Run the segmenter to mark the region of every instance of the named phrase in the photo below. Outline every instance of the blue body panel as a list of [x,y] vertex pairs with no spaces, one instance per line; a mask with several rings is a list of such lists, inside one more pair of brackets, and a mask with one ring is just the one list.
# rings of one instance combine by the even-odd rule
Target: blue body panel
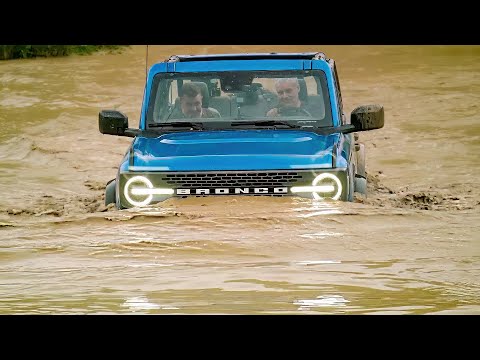
[[[338,144],[344,136],[340,134],[334,134],[327,136],[318,135],[312,132],[292,130],[237,130],[233,131],[188,132],[168,133],[156,138],[137,137],[132,144],[134,158],[130,160],[130,150],[127,155],[120,171],[193,171],[238,170],[325,169],[333,168],[332,166],[345,168],[347,163],[344,157],[345,153]],[[334,162],[333,149],[337,149],[336,163]]]

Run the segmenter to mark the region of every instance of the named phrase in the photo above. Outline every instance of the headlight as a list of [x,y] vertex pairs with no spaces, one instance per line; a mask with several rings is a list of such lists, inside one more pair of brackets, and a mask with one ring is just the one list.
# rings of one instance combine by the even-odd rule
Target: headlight
[[342,193],[342,185],[340,179],[336,175],[329,173],[324,173],[317,176],[313,181],[311,186],[306,186],[292,187],[290,192],[297,193],[304,193],[311,192],[314,198],[315,199],[320,200],[326,198],[330,198],[334,200],[338,200]]
[[158,181],[153,174],[152,178],[146,174],[142,175],[136,175],[130,178],[125,179],[124,185],[121,185],[123,202],[125,202],[125,207],[141,207],[150,205],[150,204],[165,200],[174,195],[174,189],[166,187],[155,187],[164,183]]
[[[329,173],[324,173],[317,176],[312,182],[312,186],[319,186],[327,188],[328,187],[327,191],[323,191],[313,192],[314,198],[318,200],[326,197],[331,198],[334,200],[338,200],[342,193],[342,185],[340,179],[336,175]],[[320,196],[319,193],[323,195],[324,196]]]
[[139,207],[147,205],[152,201],[153,197],[152,193],[146,193],[142,194],[143,191],[149,189],[153,189],[153,185],[148,178],[141,176],[134,176],[127,181],[124,187],[124,195],[127,201],[133,205]]

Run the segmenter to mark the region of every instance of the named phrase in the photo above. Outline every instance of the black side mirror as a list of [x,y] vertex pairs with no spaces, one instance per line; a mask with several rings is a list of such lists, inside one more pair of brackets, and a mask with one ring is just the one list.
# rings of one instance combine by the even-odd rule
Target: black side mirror
[[128,117],[122,113],[118,111],[114,110],[102,110],[99,114],[99,129],[100,133],[105,134],[121,136],[126,136],[124,131],[128,129]]
[[355,127],[355,131],[366,131],[370,130],[379,129],[384,126],[384,110],[383,106],[375,104],[376,105],[366,105],[360,106],[354,109],[351,114],[351,124]]

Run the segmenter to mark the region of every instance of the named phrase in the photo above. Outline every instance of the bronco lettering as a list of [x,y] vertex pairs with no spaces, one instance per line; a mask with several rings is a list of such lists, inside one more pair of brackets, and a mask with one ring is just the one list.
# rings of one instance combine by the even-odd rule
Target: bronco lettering
[[288,187],[276,187],[274,188],[213,188],[191,189],[176,189],[176,195],[197,195],[220,194],[237,194],[244,193],[248,194],[250,193],[261,194],[266,194],[270,193],[277,194],[288,194]]

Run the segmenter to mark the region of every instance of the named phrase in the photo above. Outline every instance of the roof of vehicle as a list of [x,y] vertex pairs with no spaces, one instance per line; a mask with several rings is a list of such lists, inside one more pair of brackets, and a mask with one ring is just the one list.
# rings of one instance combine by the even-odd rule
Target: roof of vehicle
[[[331,60],[326,58],[325,54],[321,52],[314,52],[282,53],[270,52],[272,53],[251,53],[229,54],[178,55],[172,55],[167,59],[157,63],[152,66],[149,72],[149,77],[153,76],[158,73],[163,73],[167,72],[171,73],[225,71],[244,71],[253,70],[278,71],[318,69],[324,69]],[[318,63],[314,67],[313,63]]]
[[326,59],[325,54],[321,52],[286,53],[280,53],[273,52],[269,53],[251,53],[229,54],[216,54],[194,55],[173,55],[164,61],[167,62],[178,62],[201,61],[228,60],[285,60],[289,59],[296,60],[311,60]]

